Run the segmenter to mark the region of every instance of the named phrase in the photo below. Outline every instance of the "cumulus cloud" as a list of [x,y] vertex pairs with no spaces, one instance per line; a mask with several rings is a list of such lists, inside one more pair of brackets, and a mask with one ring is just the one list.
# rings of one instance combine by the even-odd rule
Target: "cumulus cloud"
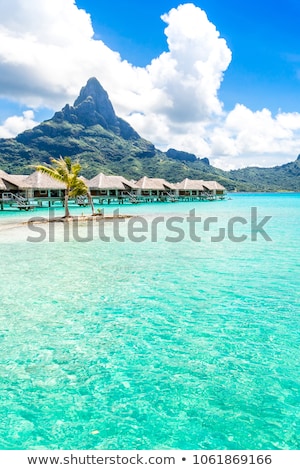
[[115,101],[115,105],[125,112],[133,111],[132,106],[136,106],[136,111],[169,112],[169,117],[182,121],[200,119],[212,113],[221,113],[221,104],[217,97],[217,91],[220,85],[223,73],[230,63],[231,53],[224,40],[220,38],[215,26],[207,19],[205,12],[191,4],[181,5],[161,17],[168,25],[165,31],[170,50],[157,58],[146,68],[134,67],[105,45],[102,41],[93,39],[93,30],[90,17],[84,10],[79,10],[73,0],[32,0],[28,2],[20,0],[11,0],[8,8],[3,0],[0,3],[0,89],[5,96],[16,97],[34,105],[56,106],[63,103],[66,98],[75,98],[80,88],[90,76],[96,75]]
[[38,124],[34,119],[34,113],[31,109],[23,112],[22,116],[12,116],[6,119],[4,123],[0,128],[0,138],[11,138],[28,129],[32,128]]
[[[240,104],[227,114],[218,96],[223,77],[231,61],[231,51],[213,23],[209,21],[205,12],[191,3],[180,5],[162,16],[168,47],[168,51],[155,58],[145,67],[137,67],[122,59],[119,53],[110,49],[101,41],[95,39],[90,15],[77,7],[74,0],[12,0],[8,3],[0,0],[0,98],[11,99],[33,109],[43,106],[57,111],[67,102],[72,103],[89,77],[96,76],[107,91],[118,115],[127,120],[142,135],[163,150],[172,147],[195,153],[199,157],[209,156],[214,163],[224,167],[263,163],[270,166],[277,158],[286,161],[298,154],[300,119],[299,113],[279,114],[273,117],[267,109],[254,112]],[[34,116],[28,112],[20,116],[14,116],[7,119],[0,128],[1,136],[12,136],[34,125]]]
[[272,154],[272,163],[273,165],[287,162],[291,160],[291,155],[295,156],[299,153],[300,143],[300,113],[278,113],[274,118],[268,108],[253,112],[244,105],[237,104],[233,110],[229,112],[221,126],[215,127],[210,136],[211,152],[214,162],[224,168],[232,169],[230,168],[241,167],[250,165],[265,166],[269,166],[268,156]]
[[152,62],[147,68],[153,87],[164,90],[167,97],[168,106],[166,112],[170,120],[179,123],[201,121],[215,114],[220,114],[222,110],[222,105],[217,97],[217,93],[223,77],[223,73],[227,68],[231,60],[231,52],[215,27],[208,19],[205,12],[191,4],[185,4],[173,9],[167,14],[162,16],[163,21],[167,23],[165,31],[169,48],[169,52],[163,54]]
[[[231,52],[215,27],[208,19],[206,13],[192,4],[185,4],[173,9],[168,13],[162,16],[162,20],[167,24],[165,31],[169,50],[153,60],[146,68],[147,76],[143,78],[148,90],[142,89],[127,119],[138,131],[164,150],[171,146],[195,153],[199,156],[210,152],[208,144],[204,137],[206,133],[205,124],[209,123],[214,117],[222,115],[222,104],[218,98],[217,93],[222,81],[224,73],[231,61]],[[148,102],[144,101],[148,96]]]
[[111,57],[119,56],[106,48],[101,41],[92,41],[93,31],[90,18],[87,13],[77,8],[73,0],[32,0],[28,2],[21,0],[12,0],[8,3],[1,0],[0,5],[0,85],[1,95],[9,98],[16,99],[30,106],[37,106],[41,105],[55,108],[62,105],[66,99],[75,96],[82,85],[95,70],[94,64],[96,55],[111,62]]

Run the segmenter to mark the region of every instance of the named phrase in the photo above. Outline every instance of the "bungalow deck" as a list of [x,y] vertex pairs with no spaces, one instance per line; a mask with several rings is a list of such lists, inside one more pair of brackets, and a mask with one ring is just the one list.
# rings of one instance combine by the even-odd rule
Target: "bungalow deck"
[[[200,196],[167,196],[144,196],[138,195],[134,197],[128,196],[127,197],[123,196],[120,197],[116,196],[92,196],[93,202],[100,205],[114,205],[158,203],[156,202],[166,203],[206,201],[223,200],[226,196],[215,196],[204,194]],[[38,208],[52,207],[53,205],[58,204],[64,207],[64,202],[63,198],[55,197],[32,197],[26,200],[23,196],[21,201],[14,197],[8,198],[7,196],[2,198],[0,194],[0,209],[2,212],[6,208],[14,209],[15,208],[21,211],[29,211]],[[79,206],[80,207],[88,207],[90,204],[87,198],[81,198],[79,199],[70,199],[70,202]]]

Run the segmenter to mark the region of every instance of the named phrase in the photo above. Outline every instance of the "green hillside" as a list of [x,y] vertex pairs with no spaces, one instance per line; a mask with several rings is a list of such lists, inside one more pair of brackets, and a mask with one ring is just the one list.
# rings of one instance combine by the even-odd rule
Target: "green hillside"
[[73,106],[67,105],[50,119],[12,139],[0,139],[0,168],[10,173],[19,173],[28,174],[33,171],[31,165],[49,162],[50,157],[68,156],[79,159],[83,168],[82,173],[87,177],[91,177],[100,172],[108,174],[121,174],[130,179],[137,179],[145,175],[152,177],[162,177],[172,182],[179,181],[185,178],[213,180],[217,180],[229,190],[249,191],[254,190],[287,190],[300,191],[300,160],[274,168],[249,168],[227,172],[211,166],[206,158],[198,159],[192,154],[171,149],[165,153],[156,149],[152,143],[140,137],[130,125],[116,115],[106,92],[95,78],[91,78],[82,89]]

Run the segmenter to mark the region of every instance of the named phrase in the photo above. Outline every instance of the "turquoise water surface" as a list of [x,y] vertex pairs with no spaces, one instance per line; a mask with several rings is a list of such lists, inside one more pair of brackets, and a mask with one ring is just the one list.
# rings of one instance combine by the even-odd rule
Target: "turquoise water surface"
[[[64,224],[56,224],[50,235],[48,225],[43,226],[45,241],[37,242],[41,232],[34,232],[26,226],[15,226],[20,219],[46,215],[46,209],[28,215],[9,210],[0,213],[1,294],[0,315],[0,449],[300,449],[300,293],[299,270],[300,194],[237,194],[224,201],[110,207],[105,211],[111,214],[116,207],[124,214],[143,216],[136,224],[150,229],[142,242],[132,241],[128,220],[119,224],[118,233],[126,240],[116,241],[116,229],[111,222],[105,223],[105,235],[111,239],[109,243],[99,239],[99,228],[95,223],[92,241],[80,242],[72,229],[67,243]],[[251,233],[250,208],[257,207],[259,221],[265,216],[272,216],[264,227],[271,241],[266,241],[260,233]],[[202,220],[197,222],[196,231],[202,242],[191,240],[187,217],[193,208]],[[239,243],[228,238],[228,223],[233,217],[242,217],[245,223],[234,224],[234,236],[247,235],[247,239]],[[180,242],[166,241],[166,237],[175,238],[177,234],[168,229],[167,222],[171,217],[180,217],[173,226],[182,228],[184,236]],[[215,242],[210,239],[217,236],[220,228],[226,228],[224,241]],[[209,217],[217,217],[208,230],[204,231],[203,222]],[[83,239],[87,229],[83,222],[78,229]],[[82,209],[72,208],[73,213],[83,213]],[[163,218],[158,224],[152,221],[159,216]]]

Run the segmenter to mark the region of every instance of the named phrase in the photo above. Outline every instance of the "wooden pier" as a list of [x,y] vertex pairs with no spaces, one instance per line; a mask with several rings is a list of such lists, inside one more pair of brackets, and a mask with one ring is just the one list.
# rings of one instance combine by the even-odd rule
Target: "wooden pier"
[[[136,195],[120,196],[92,196],[93,202],[100,205],[114,205],[160,203],[192,202],[201,201],[211,201],[225,199],[225,196],[217,197],[213,197],[210,195],[203,194],[202,196],[178,196],[174,195],[154,196],[147,195],[147,196]],[[34,197],[27,199],[12,194],[11,198],[7,196],[3,197],[0,196],[0,209],[2,212],[5,208],[18,209],[21,211],[29,211],[38,208],[48,207],[49,208],[59,203],[63,208],[64,204],[64,199],[55,197]],[[81,198],[71,199],[70,202],[81,207],[88,207],[90,204],[86,196]]]

